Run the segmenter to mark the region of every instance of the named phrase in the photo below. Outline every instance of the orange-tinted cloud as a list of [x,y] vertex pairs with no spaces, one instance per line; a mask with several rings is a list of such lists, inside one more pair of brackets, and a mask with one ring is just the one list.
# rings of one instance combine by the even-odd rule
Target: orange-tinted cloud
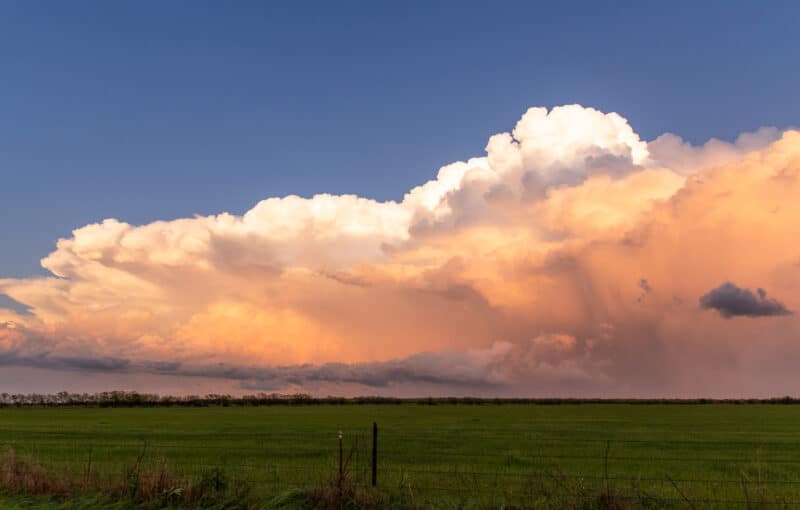
[[793,375],[791,361],[800,358],[798,317],[788,313],[719,314],[731,300],[704,307],[700,298],[729,282],[740,289],[766,289],[770,297],[751,295],[757,307],[779,303],[787,310],[800,310],[800,249],[796,241],[800,232],[800,132],[764,129],[729,144],[717,141],[695,148],[671,135],[644,143],[622,117],[574,105],[527,111],[513,131],[491,137],[484,156],[442,167],[436,179],[410,191],[401,202],[379,202],[349,195],[266,199],[242,216],[226,214],[133,226],[113,219],[77,229],[41,262],[53,277],[0,280],[0,292],[31,308],[30,315],[0,310],[0,363],[44,369],[223,378],[247,388],[298,388],[334,392],[626,395],[778,394]]

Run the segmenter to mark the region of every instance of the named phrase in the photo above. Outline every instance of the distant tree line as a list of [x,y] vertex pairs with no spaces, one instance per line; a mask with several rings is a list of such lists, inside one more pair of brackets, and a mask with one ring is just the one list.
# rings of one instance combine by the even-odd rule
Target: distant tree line
[[686,405],[723,404],[739,405],[758,404],[793,405],[800,404],[800,398],[785,397],[762,399],[714,399],[706,398],[684,399],[612,399],[590,398],[498,398],[452,397],[400,398],[374,396],[352,397],[315,397],[302,393],[290,394],[266,393],[238,396],[218,394],[175,396],[129,391],[115,391],[95,393],[70,393],[65,391],[53,394],[18,394],[0,393],[0,407],[207,407],[293,405],[431,405],[546,405],[611,404],[646,405],[667,404]]

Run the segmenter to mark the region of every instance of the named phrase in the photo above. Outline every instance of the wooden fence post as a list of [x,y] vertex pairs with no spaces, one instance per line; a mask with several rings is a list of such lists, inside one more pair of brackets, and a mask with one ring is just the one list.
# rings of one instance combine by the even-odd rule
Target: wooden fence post
[[339,474],[340,486],[343,475],[343,435],[342,431],[338,431],[338,440],[339,462]]

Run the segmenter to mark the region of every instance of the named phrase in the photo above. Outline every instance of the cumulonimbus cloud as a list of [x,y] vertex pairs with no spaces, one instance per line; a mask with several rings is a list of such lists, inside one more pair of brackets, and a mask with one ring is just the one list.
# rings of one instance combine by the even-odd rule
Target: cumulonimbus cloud
[[[352,195],[268,198],[241,216],[224,213],[136,226],[114,219],[78,228],[41,261],[50,278],[0,279],[0,291],[26,307],[27,313],[0,308],[0,364],[58,371],[141,373],[227,379],[247,388],[313,387],[318,392],[399,392],[404,387],[427,393],[646,395],[694,395],[696,391],[743,392],[751,395],[776,392],[792,373],[786,362],[800,355],[798,318],[775,309],[795,310],[800,280],[800,252],[792,241],[800,235],[800,133],[767,128],[743,135],[733,143],[715,140],[695,148],[672,134],[644,142],[621,115],[570,105],[551,109],[531,108],[510,132],[491,136],[484,155],[443,166],[435,178],[407,192],[401,201],[381,202]],[[783,304],[760,295],[744,306],[717,286],[727,280],[757,282],[787,301]],[[723,320],[745,309],[756,319],[745,323]],[[720,316],[697,306],[699,296],[715,309]]]

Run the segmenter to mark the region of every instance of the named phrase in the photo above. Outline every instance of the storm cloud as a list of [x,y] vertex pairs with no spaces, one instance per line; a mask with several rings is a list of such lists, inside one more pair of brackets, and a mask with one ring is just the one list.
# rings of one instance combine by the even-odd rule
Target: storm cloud
[[[0,366],[46,371],[57,391],[61,374],[111,381],[116,376],[137,374],[191,387],[201,379],[221,381],[240,390],[307,391],[317,394],[472,394],[547,396],[767,395],[785,392],[784,385],[796,375],[800,321],[791,311],[800,307],[800,268],[795,240],[800,237],[800,132],[765,129],[729,142],[715,140],[697,148],[672,135],[645,142],[622,116],[576,105],[528,109],[511,131],[490,136],[483,155],[444,165],[431,179],[392,201],[331,194],[266,198],[242,215],[225,213],[135,225],[113,218],[77,228],[41,261],[49,276],[0,279],[0,292],[20,305],[0,305]],[[738,287],[724,281],[757,282],[782,300]],[[784,320],[730,321],[724,318],[782,316]]]
[[441,393],[468,394],[490,391],[503,393],[539,375],[549,379],[562,367],[559,379],[566,385],[579,384],[586,388],[593,382],[591,376],[568,362],[569,354],[575,347],[575,340],[567,335],[548,335],[518,344],[499,342],[486,349],[463,351],[425,352],[401,359],[364,363],[334,363],[270,366],[236,365],[224,363],[205,364],[99,357],[69,356],[54,356],[47,352],[31,353],[8,351],[0,353],[0,366],[17,366],[59,371],[63,370],[88,374],[122,374],[141,373],[159,376],[173,376],[234,381],[242,390],[285,391],[313,388],[323,388],[333,391],[345,385],[368,393],[406,386],[431,389]]
[[784,304],[776,299],[768,298],[765,290],[759,287],[755,294],[748,289],[739,287],[730,282],[726,282],[698,298],[701,308],[717,310],[723,318],[731,318],[739,316],[748,317],[764,317],[792,315],[792,311],[788,310]]

